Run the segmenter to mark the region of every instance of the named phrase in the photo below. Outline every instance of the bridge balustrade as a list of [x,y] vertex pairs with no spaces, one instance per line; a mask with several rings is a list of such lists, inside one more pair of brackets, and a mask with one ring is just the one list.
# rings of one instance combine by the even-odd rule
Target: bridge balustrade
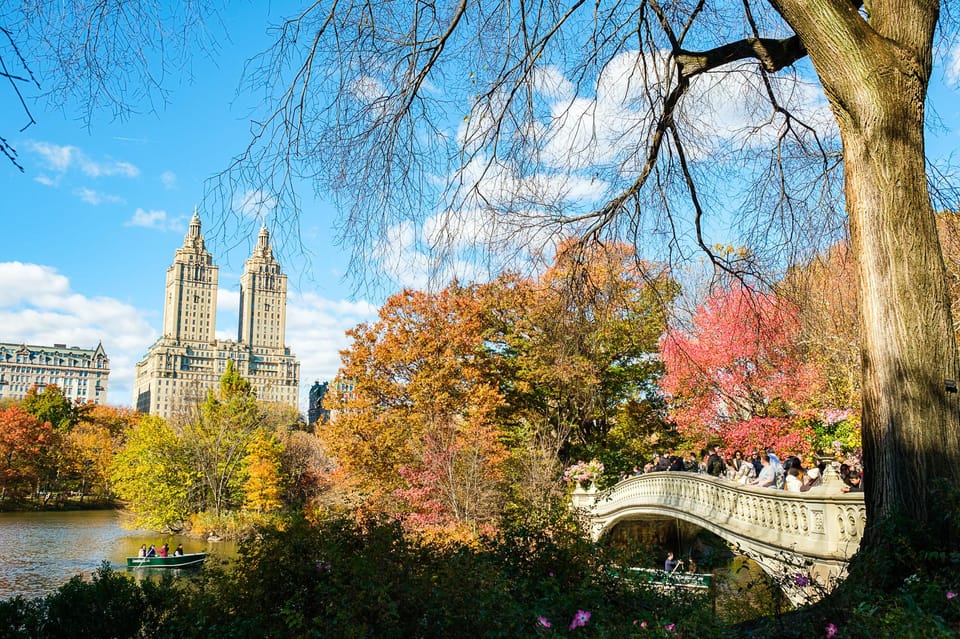
[[655,517],[668,517],[686,521],[713,532],[755,560],[769,573],[777,577],[799,571],[812,580],[811,584],[787,593],[795,602],[811,595],[811,589],[828,590],[845,569],[847,560],[856,552],[866,523],[865,507],[862,493],[842,493],[842,483],[834,473],[826,473],[823,485],[801,493],[738,484],[725,479],[694,473],[663,471],[629,478],[602,492],[592,492],[579,488],[573,493],[573,504],[585,517],[592,536],[597,539],[620,522]]

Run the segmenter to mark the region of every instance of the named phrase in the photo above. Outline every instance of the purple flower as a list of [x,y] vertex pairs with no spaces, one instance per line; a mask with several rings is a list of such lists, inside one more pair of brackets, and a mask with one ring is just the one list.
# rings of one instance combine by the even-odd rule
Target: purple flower
[[675,623],[669,623],[664,626],[664,630],[669,631],[673,631],[675,627]]
[[838,631],[837,625],[831,623],[826,626],[825,631],[826,629],[826,635],[827,639],[830,639],[836,635]]
[[588,611],[578,610],[570,624],[569,629],[572,630],[576,629],[576,628],[585,626],[592,614]]
[[954,598],[958,596],[958,593],[952,591],[948,591],[946,594],[946,598],[949,600]]
[[807,576],[798,573],[794,578],[794,583],[799,587],[805,587],[810,584],[810,580]]
[[538,624],[544,628],[548,628],[552,627],[552,623],[544,616],[539,616],[538,619]]

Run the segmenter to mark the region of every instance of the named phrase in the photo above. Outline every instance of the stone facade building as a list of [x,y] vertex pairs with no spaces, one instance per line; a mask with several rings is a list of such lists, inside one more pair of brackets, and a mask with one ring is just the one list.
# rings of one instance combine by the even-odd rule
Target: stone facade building
[[167,271],[163,328],[163,336],[150,347],[146,356],[137,364],[134,391],[134,403],[137,410],[166,418],[190,410],[203,400],[207,390],[216,388],[229,360],[233,360],[236,371],[250,382],[259,400],[287,404],[296,407],[299,399],[299,363],[285,343],[286,293],[287,281],[272,253],[267,228],[261,229],[252,256],[246,260],[240,283],[239,327],[237,340],[219,340],[215,337],[216,325],[218,270],[205,246],[199,218],[195,212],[182,247],[176,250],[173,263]]
[[62,390],[64,397],[77,402],[102,404],[106,402],[109,368],[109,362],[101,343],[94,349],[84,349],[64,344],[45,346],[5,343],[0,343],[0,399],[22,400],[33,386],[56,385]]

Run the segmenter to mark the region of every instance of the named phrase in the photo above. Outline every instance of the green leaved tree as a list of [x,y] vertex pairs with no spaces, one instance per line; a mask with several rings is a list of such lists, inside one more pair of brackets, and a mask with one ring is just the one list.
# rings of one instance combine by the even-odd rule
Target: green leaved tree
[[247,454],[247,448],[264,425],[264,416],[257,403],[249,381],[243,378],[236,370],[232,361],[228,360],[226,371],[223,375],[217,392],[209,391],[195,418],[184,426],[182,438],[193,468],[200,478],[202,489],[200,510],[206,510],[217,516],[229,510],[238,510],[243,504],[244,460]]
[[144,416],[127,434],[123,445],[114,458],[110,473],[113,489],[135,515],[134,525],[145,529],[177,531],[182,530],[197,507],[197,498],[201,485],[201,477],[192,467],[189,454],[182,441],[163,419],[155,416]]

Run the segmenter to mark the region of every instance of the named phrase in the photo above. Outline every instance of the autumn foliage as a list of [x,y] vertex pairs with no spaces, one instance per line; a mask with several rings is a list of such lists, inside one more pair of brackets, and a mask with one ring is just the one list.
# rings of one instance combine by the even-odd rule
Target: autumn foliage
[[661,339],[661,350],[666,370],[661,386],[672,402],[671,416],[685,436],[701,445],[717,441],[742,449],[772,446],[779,451],[804,452],[809,446],[809,435],[794,418],[821,393],[821,374],[817,367],[806,361],[798,338],[800,326],[796,307],[772,294],[755,292],[738,283],[717,289],[695,313],[689,328],[673,327]]
[[496,488],[501,478],[500,465],[505,456],[494,417],[502,402],[496,378],[488,374],[490,356],[484,349],[482,314],[476,287],[453,285],[436,294],[408,291],[393,296],[380,311],[378,323],[361,326],[349,332],[354,346],[344,354],[340,378],[352,381],[350,394],[331,393],[338,417],[321,432],[321,438],[371,506],[405,517],[411,524],[454,525],[484,523],[495,514]]
[[40,490],[46,473],[50,470],[53,461],[52,454],[56,449],[58,435],[49,422],[43,422],[16,405],[0,411],[0,500],[22,497]]
[[506,274],[489,283],[465,286],[455,283],[436,293],[405,291],[390,298],[381,310],[377,322],[351,330],[352,346],[342,354],[343,366],[326,405],[334,414],[320,434],[327,450],[338,460],[345,500],[360,494],[363,507],[400,517],[410,528],[479,528],[496,525],[510,508],[525,515],[547,507],[565,488],[559,481],[563,463],[575,455],[599,455],[611,438],[619,444],[629,441],[636,416],[656,413],[636,409],[655,394],[659,363],[654,356],[675,286],[660,268],[639,262],[631,249],[618,245],[586,249],[572,241],[560,247],[555,264],[537,279]]

